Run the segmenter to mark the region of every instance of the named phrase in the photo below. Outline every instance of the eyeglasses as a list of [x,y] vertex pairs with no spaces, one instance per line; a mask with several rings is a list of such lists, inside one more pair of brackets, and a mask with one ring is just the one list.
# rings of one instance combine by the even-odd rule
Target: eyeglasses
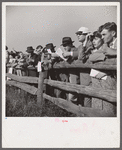
[[76,34],[78,35],[87,35],[87,33],[80,32],[78,33]]

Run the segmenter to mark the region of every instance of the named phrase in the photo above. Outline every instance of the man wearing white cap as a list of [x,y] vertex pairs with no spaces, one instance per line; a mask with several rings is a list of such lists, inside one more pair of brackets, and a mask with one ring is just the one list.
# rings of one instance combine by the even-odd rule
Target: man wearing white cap
[[74,56],[72,57],[77,57],[78,59],[83,61],[84,64],[88,58],[89,54],[90,56],[91,51],[93,48],[92,42],[89,40],[89,33],[90,33],[89,29],[85,27],[83,27],[79,28],[79,29],[76,33],[77,36],[79,41],[81,44],[78,48],[78,51],[73,53],[74,54],[70,54]]
[[[92,49],[93,51],[93,47],[92,43],[89,38],[89,33],[90,33],[88,28],[84,27],[81,27],[76,33],[77,36],[79,41],[81,44],[77,49],[77,51],[64,53],[64,57],[73,57],[73,59],[77,59],[81,61],[83,62],[81,63],[85,63],[89,57],[89,54],[90,56]],[[90,85],[91,81],[91,78],[89,74],[90,74],[90,70],[88,69],[82,69],[80,72],[80,84],[83,85],[87,86]],[[92,98],[83,95],[82,94],[80,99],[84,99],[84,106],[89,107],[91,107],[91,101],[90,99]]]
[[65,57],[70,57],[68,56],[72,57],[71,56],[76,59],[77,58],[78,60],[82,60],[83,63],[85,63],[89,56],[91,52],[92,49],[93,51],[93,45],[91,41],[89,40],[89,36],[90,32],[88,28],[84,27],[81,27],[76,33],[77,36],[79,41],[81,44],[77,49],[77,51],[71,52],[66,52],[62,55]]

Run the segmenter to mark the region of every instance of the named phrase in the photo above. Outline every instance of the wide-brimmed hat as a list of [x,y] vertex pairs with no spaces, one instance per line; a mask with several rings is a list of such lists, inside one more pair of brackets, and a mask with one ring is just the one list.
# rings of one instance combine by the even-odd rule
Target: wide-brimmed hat
[[53,43],[49,43],[45,45],[47,46],[44,48],[49,49],[54,49],[56,46],[53,45]]
[[26,53],[27,52],[28,53],[32,53],[34,50],[32,46],[31,46],[27,47]]
[[64,45],[72,44],[74,41],[71,41],[73,40],[69,37],[65,37],[62,39],[62,43],[61,46]]
[[86,34],[90,32],[88,28],[84,27],[80,27],[78,31],[75,33],[77,34],[81,33]]

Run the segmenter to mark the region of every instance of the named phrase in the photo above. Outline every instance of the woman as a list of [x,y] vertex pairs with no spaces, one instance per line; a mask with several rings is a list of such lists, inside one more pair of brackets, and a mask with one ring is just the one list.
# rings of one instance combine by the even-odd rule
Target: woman
[[[115,90],[114,86],[115,82],[115,81],[112,76],[111,74],[110,74],[106,71],[102,72],[104,71],[94,70],[96,69],[91,69],[91,71],[90,75],[92,78],[92,86],[96,88],[101,88],[105,90],[106,89]],[[97,31],[96,30],[93,34],[93,44],[95,49],[94,49],[92,53],[89,57],[89,61],[93,62],[93,63],[101,61],[104,61],[106,58],[106,52],[103,48],[103,44],[102,35]],[[95,98],[93,96],[92,101],[92,108],[98,109],[102,109],[106,112],[110,113],[114,116],[116,113],[116,106],[112,103],[105,101],[101,99]]]
[[22,76],[26,76],[26,68],[27,64],[23,53],[21,51],[18,55],[17,57],[16,55],[17,64],[16,69],[17,75]]
[[[12,54],[9,55],[9,60],[7,64],[8,73],[13,74],[15,74],[15,72],[16,60]],[[9,79],[11,79],[7,77],[7,81]]]

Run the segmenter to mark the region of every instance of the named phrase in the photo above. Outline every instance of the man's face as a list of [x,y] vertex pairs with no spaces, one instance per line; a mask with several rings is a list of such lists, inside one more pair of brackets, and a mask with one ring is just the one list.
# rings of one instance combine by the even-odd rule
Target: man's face
[[9,58],[12,59],[14,57],[11,55],[9,55]]
[[106,29],[103,29],[101,32],[102,38],[105,44],[106,43],[111,43],[113,40],[114,35],[115,37],[115,32],[114,31],[110,31]]
[[63,45],[64,49],[66,52],[70,52],[71,48],[71,46],[69,45]]
[[79,42],[83,43],[85,41],[86,37],[87,34],[79,33],[77,35]]
[[43,49],[40,47],[37,49],[36,49],[38,53],[41,53]]
[[23,53],[18,54],[21,56],[19,57],[23,57]]
[[18,59],[18,56],[15,56],[15,59]]
[[32,56],[31,55],[31,53],[28,53],[28,57]]

